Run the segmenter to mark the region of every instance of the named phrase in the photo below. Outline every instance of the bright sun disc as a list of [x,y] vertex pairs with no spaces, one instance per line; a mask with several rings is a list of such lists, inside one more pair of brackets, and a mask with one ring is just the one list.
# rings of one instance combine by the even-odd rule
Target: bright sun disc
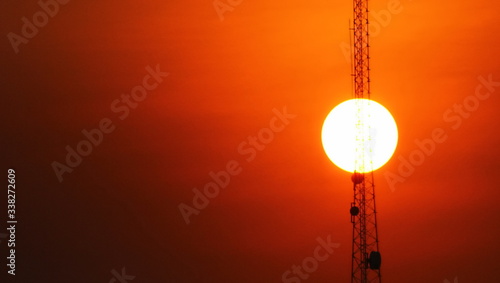
[[337,106],[329,113],[324,122],[322,130],[322,143],[325,151],[330,160],[336,165],[345,171],[352,172],[356,171],[361,173],[373,171],[383,166],[392,156],[396,148],[398,139],[398,133],[397,126],[394,119],[388,110],[380,104],[372,100],[364,99],[352,99],[343,102]]

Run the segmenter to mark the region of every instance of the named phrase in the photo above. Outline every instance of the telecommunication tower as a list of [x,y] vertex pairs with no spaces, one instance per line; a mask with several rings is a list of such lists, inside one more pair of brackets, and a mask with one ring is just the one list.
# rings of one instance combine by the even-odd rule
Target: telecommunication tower
[[[381,283],[381,275],[380,271],[381,261],[381,256],[379,250],[379,245],[377,227],[374,178],[372,170],[364,170],[364,172],[354,172],[352,178],[354,194],[354,200],[351,204],[350,213],[353,226],[352,253],[351,283]],[[353,34],[353,46],[351,54],[353,76],[354,94],[356,99],[370,99],[369,31],[368,6],[368,0],[353,0],[354,17],[352,30]],[[358,156],[365,154],[364,150],[358,150],[357,155],[356,162],[365,162],[363,156]],[[364,140],[360,137],[357,141],[360,149],[369,141]],[[370,168],[371,164],[362,164],[362,168]]]

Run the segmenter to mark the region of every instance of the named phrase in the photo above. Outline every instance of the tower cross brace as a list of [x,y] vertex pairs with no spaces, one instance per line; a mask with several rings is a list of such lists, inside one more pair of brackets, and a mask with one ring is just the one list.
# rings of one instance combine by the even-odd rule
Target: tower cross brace
[[[375,187],[373,173],[371,169],[368,173],[360,173],[356,172],[352,175],[354,198],[350,208],[351,220],[353,225],[352,252],[351,283],[381,283],[381,275],[380,271],[381,259],[379,248],[376,213],[375,196]],[[353,79],[354,97],[358,99],[370,99],[369,31],[368,28],[369,23],[368,14],[368,0],[353,0],[354,17],[352,30],[354,35],[352,53],[351,57],[353,68],[352,72]],[[365,135],[361,133],[361,137],[358,137],[357,142],[356,162],[363,162],[365,153],[364,146],[369,141],[363,140]],[[363,125],[358,124],[363,123],[361,117],[360,109],[357,114],[359,119],[357,125],[360,129],[364,129]],[[371,162],[368,164],[356,164],[356,168],[371,168]]]

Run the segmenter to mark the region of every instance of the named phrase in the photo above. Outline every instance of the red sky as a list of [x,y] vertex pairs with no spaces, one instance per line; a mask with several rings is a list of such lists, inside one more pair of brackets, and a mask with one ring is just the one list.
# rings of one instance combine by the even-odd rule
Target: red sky
[[[2,2],[1,82],[4,95],[1,144],[3,169],[16,168],[18,225],[16,250],[18,282],[109,282],[113,271],[125,267],[127,273],[136,276],[132,282],[282,282],[282,274],[314,253],[318,237],[340,244],[303,282],[349,282],[352,228],[348,211],[353,196],[350,175],[334,166],[323,152],[320,135],[323,120],[334,106],[352,97],[350,65],[339,46],[349,42],[348,20],[353,18],[351,1],[243,1],[219,17],[212,1],[68,1],[30,38],[14,47],[9,39],[9,32],[22,36],[23,16],[32,22],[34,14],[42,9],[36,1],[6,1]],[[391,161],[375,173],[383,281],[412,283],[453,281],[457,276],[459,282],[493,282],[497,280],[500,227],[499,186],[494,178],[498,173],[500,84],[481,87],[480,77],[500,83],[498,4],[486,0],[445,2],[441,1],[401,0],[398,6],[391,1],[370,1],[372,14],[384,15],[393,4],[400,12],[371,21],[381,29],[371,38],[372,98],[389,108],[399,127],[399,144]],[[191,215],[188,226],[179,210],[179,204],[193,205],[193,188],[201,189],[211,181],[210,173],[224,170],[233,159],[241,169],[198,215]],[[81,131],[97,128],[102,119],[110,119],[113,130],[59,182],[52,163],[66,164],[66,145],[75,148],[85,137]],[[124,106],[120,96],[143,84],[148,66],[169,73],[124,117],[110,105]],[[401,176],[402,160],[416,160],[419,148],[416,142],[429,139],[437,127],[447,137],[409,173]],[[260,134],[269,142],[252,151],[248,138]],[[285,109],[293,117],[285,124],[273,117]],[[386,176],[397,173],[404,181],[391,185]],[[0,238],[2,264],[7,253],[6,242]],[[272,139],[267,136],[271,121],[275,127]],[[7,276],[5,264],[0,276]]]

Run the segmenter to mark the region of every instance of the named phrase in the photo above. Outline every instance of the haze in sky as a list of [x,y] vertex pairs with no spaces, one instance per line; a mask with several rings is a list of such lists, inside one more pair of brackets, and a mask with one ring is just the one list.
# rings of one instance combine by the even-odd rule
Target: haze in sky
[[[16,276],[7,273],[7,186],[1,196],[0,242],[1,282],[114,282],[227,282],[350,282],[352,228],[349,211],[353,195],[350,174],[332,165],[321,145],[321,126],[331,108],[352,97],[349,52],[349,20],[353,18],[351,1],[156,1],[5,0],[0,3],[2,44],[2,167],[6,178],[9,167],[16,171]],[[500,194],[495,176],[499,175],[499,141],[500,74],[498,2],[487,1],[371,0],[371,97],[391,111],[398,125],[399,141],[393,158],[375,173],[379,233],[383,282],[497,282],[499,266]]]

